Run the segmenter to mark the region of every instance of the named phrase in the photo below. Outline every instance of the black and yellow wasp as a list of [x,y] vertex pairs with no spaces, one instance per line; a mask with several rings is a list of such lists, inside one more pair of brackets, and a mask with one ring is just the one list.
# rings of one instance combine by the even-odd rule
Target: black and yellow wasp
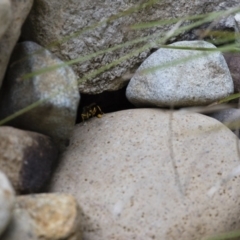
[[89,105],[84,107],[83,108],[81,115],[82,121],[85,121],[95,116],[99,118],[101,118],[103,114],[102,110],[101,109],[96,103],[93,103]]

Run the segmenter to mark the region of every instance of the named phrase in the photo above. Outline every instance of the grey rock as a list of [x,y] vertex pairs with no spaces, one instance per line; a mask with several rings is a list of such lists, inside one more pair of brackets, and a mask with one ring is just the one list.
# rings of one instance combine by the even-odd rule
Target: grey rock
[[68,66],[58,68],[53,71],[49,71],[32,77],[28,79],[21,78],[26,74],[41,70],[51,66],[55,66],[64,63],[47,50],[32,42],[22,42],[17,45],[13,53],[4,84],[0,93],[0,117],[2,119],[39,101],[40,105],[31,109],[13,120],[8,124],[15,127],[41,133],[51,137],[58,146],[61,151],[64,149],[74,127],[79,102],[80,98],[77,85],[77,79],[72,69]]
[[[168,107],[172,105],[177,106],[185,106],[206,105],[225,97],[232,93],[233,93],[233,82],[227,65],[224,58],[220,52],[211,52],[192,50],[173,49],[161,48],[146,59],[139,68],[129,83],[126,91],[126,95],[129,101],[138,107],[145,106],[153,106]],[[204,41],[183,41],[171,44],[168,46],[176,47],[209,48],[215,48],[215,46]]]
[[57,148],[53,142],[50,138],[41,134],[32,132],[24,131],[10,127],[0,127],[0,169],[5,172],[12,184],[15,189],[17,193],[35,193],[40,191],[45,186],[51,175],[58,156],[58,152]]
[[0,173],[0,237],[7,226],[10,220],[11,219],[15,201],[15,196],[14,191],[12,187],[10,182],[6,176],[1,170]]
[[0,3],[0,40],[1,38],[7,29],[10,23],[11,23],[12,17],[12,13],[11,4],[10,0],[1,0]]
[[[85,60],[78,64],[74,65],[73,69],[80,78],[103,67],[104,68],[118,60],[125,55],[127,57],[115,66],[110,69],[104,69],[104,73],[97,76],[90,76],[87,81],[80,82],[79,88],[82,93],[89,93],[93,94],[100,93],[107,90],[118,90],[129,81],[128,73],[136,69],[136,64],[140,64],[150,53],[151,49],[159,45],[156,42],[172,28],[173,24],[167,24],[150,28],[134,30],[128,27],[135,24],[183,17],[193,15],[228,9],[232,7],[240,6],[239,0],[225,1],[227,0],[214,0],[214,2],[205,1],[191,1],[181,0],[173,2],[172,0],[154,1],[145,0],[141,1],[132,0],[102,1],[94,0],[90,2],[88,0],[76,1],[60,0],[51,1],[45,0],[34,2],[34,5],[25,26],[25,30],[23,35],[26,39],[35,41],[46,47],[53,43],[50,48],[63,60],[71,60],[97,53],[99,51],[110,50],[93,58]],[[113,46],[119,46],[119,49],[110,51]],[[129,42],[139,40],[139,42],[130,44]],[[129,43],[129,46],[120,46],[125,43]],[[145,40],[141,38],[149,36]],[[139,49],[144,46],[146,49]]]
[[40,194],[38,195],[32,195],[20,196],[16,198],[16,202],[15,207],[13,213],[13,217],[6,231],[2,237],[1,240],[73,240],[81,240],[81,229],[79,228],[80,218],[80,213],[78,205],[75,199],[71,196],[64,194]]
[[233,40],[232,37],[235,35],[237,41],[238,34],[237,36],[238,31],[239,33],[238,25],[235,19],[235,15],[229,15],[231,16],[224,17],[213,22],[203,24],[198,27],[194,28],[189,31],[183,33],[176,37],[173,37],[169,43],[172,43],[177,41],[181,41],[204,40],[210,42],[215,45],[217,46],[222,45],[232,44]]
[[239,137],[240,137],[239,133],[240,125],[240,109],[237,109],[232,108],[223,110],[210,114],[209,115],[209,116],[214,118],[221,122],[227,126],[232,130],[233,130],[235,134]]
[[76,126],[69,148],[62,157],[60,164],[53,178],[50,188],[50,192],[66,192],[76,197],[84,215],[82,220],[83,234],[83,239],[88,240],[132,239],[147,240],[157,239],[168,240],[194,240],[207,239],[211,235],[238,229],[240,222],[238,209],[240,203],[239,158],[236,146],[239,142],[233,133],[219,121],[200,114],[162,111],[158,109],[134,109],[103,115],[101,119],[93,118]]
[[[4,35],[1,37],[0,42],[0,87],[2,83],[2,82],[11,54],[16,43],[19,38],[21,30],[22,25],[26,18],[32,6],[33,0],[12,0],[10,1],[11,5],[12,19],[10,23],[6,22],[7,30],[6,30]],[[11,10],[7,10],[8,12]],[[7,14],[7,12],[4,13]]]

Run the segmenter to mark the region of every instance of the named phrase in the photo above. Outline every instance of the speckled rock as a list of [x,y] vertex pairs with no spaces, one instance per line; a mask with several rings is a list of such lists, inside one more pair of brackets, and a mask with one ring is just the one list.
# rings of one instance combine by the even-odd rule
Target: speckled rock
[[[66,61],[81,58],[80,62],[73,66],[74,70],[80,78],[87,75],[91,72],[95,74],[85,81],[80,82],[80,91],[83,93],[94,94],[109,90],[110,91],[117,90],[126,85],[129,79],[127,74],[135,71],[137,66],[150,54],[151,49],[160,44],[156,42],[172,28],[173,24],[166,24],[152,27],[144,28],[131,29],[131,26],[137,24],[145,22],[177,18],[199,14],[204,14],[214,11],[225,10],[234,7],[240,6],[239,0],[214,0],[214,2],[205,1],[199,1],[180,0],[176,1],[168,0],[156,0],[152,1],[144,0],[139,1],[135,0],[107,0],[103,1],[95,0],[90,1],[88,0],[75,1],[63,0],[42,0],[40,1],[35,1],[33,7],[25,25],[24,37],[27,36],[27,40],[33,40],[43,46],[48,47],[50,43],[58,41],[59,44],[54,44],[51,48],[61,59]],[[97,74],[95,70],[109,66],[102,74]],[[110,68],[110,65],[115,63],[116,65]],[[144,50],[139,49],[144,46]],[[83,55],[86,60],[82,59]]]
[[12,220],[9,225],[1,240],[73,240],[81,240],[81,229],[79,228],[80,218],[80,213],[78,205],[76,201],[73,197],[66,194],[40,194],[38,195],[31,195],[21,196],[17,197]]
[[27,79],[21,78],[27,74],[64,63],[48,51],[37,44],[33,42],[20,42],[15,48],[10,63],[5,80],[0,93],[0,120],[39,101],[41,103],[38,107],[34,107],[24,114],[23,114],[7,124],[18,128],[41,133],[51,137],[62,152],[66,146],[74,126],[80,97],[77,84],[77,78],[72,69],[68,66],[58,68],[54,70],[35,75]]
[[[0,87],[2,83],[2,82],[11,54],[16,43],[19,38],[23,22],[24,22],[32,6],[33,2],[33,0],[12,0],[8,3],[6,4],[11,4],[11,10],[6,10],[8,11],[3,13],[6,14],[11,14],[6,12],[12,11],[12,16],[10,24],[8,21],[4,22],[5,25],[7,29],[3,35],[0,40]],[[7,2],[9,1],[5,1],[3,2]],[[2,9],[0,5],[1,11]],[[2,20],[1,17],[0,20]]]
[[53,168],[56,163],[58,155],[58,151],[56,146],[50,138],[44,135],[38,133],[27,131],[23,131],[15,128],[9,127],[0,127],[0,169],[5,172],[11,182],[17,193],[35,193],[41,191],[46,184],[52,174]]
[[[217,46],[221,46],[227,44],[232,44],[233,38],[232,40],[233,34],[235,34],[235,40],[237,40],[239,31],[239,25],[236,20],[237,14],[233,14],[223,17],[217,21],[215,21],[213,25],[212,22],[205,23],[186,32],[170,39],[172,40],[168,43],[173,43],[177,41],[187,41],[200,40],[204,40],[213,44]],[[206,31],[206,29],[210,29],[211,27],[211,31]],[[228,41],[226,37],[227,35],[232,37],[228,37]],[[223,34],[218,34],[221,32]]]
[[10,183],[5,174],[1,171],[0,172],[0,235],[1,235],[7,226],[12,216],[12,213],[15,201],[15,196],[14,191]]
[[[169,106],[173,105],[178,106],[185,106],[206,105],[225,97],[232,93],[233,93],[233,82],[227,65],[224,58],[220,52],[211,52],[191,50],[169,49],[161,48],[145,60],[139,68],[129,83],[127,88],[126,95],[129,101],[138,107],[145,106]],[[204,41],[184,41],[171,44],[168,46],[177,47],[215,48],[215,46]],[[151,71],[145,72],[143,70],[152,69]]]
[[0,39],[7,29],[12,19],[12,13],[11,4],[10,0],[0,0]]
[[236,137],[229,129],[215,119],[196,113],[186,113],[174,112],[171,118],[170,112],[157,109],[133,109],[104,115],[101,119],[95,118],[76,126],[69,148],[64,155],[53,179],[50,188],[50,192],[66,192],[75,196],[84,213],[82,222],[84,231],[83,239],[90,240],[134,239],[143,240],[161,239],[166,240],[197,240],[218,233],[238,229],[240,224],[239,214],[240,194],[239,162],[236,146]]

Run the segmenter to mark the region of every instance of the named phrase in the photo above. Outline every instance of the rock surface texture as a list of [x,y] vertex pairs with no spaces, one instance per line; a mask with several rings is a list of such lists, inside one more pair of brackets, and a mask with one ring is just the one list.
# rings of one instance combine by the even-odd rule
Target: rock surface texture
[[[25,36],[30,35],[25,39],[34,41],[46,47],[53,42],[59,42],[50,48],[61,59],[65,61],[88,56],[95,53],[94,57],[83,58],[80,63],[74,66],[74,70],[80,78],[87,75],[90,76],[88,81],[80,82],[80,91],[84,93],[99,93],[108,90],[116,90],[121,88],[130,79],[126,77],[128,73],[135,70],[137,65],[141,63],[150,52],[152,48],[156,48],[159,44],[154,41],[160,41],[160,37],[164,35],[171,29],[173,25],[162,25],[142,30],[129,28],[132,24],[170,19],[205,13],[227,9],[231,7],[240,6],[239,0],[225,1],[227,0],[216,0],[210,3],[208,0],[198,1],[193,1],[181,0],[177,1],[167,0],[142,1],[122,0],[115,1],[109,0],[103,2],[96,0],[91,1],[85,0],[80,1],[56,0],[50,1],[45,0],[35,2],[25,26]],[[92,73],[101,67],[105,68],[111,64],[112,69],[106,69],[100,76],[96,76]],[[124,56],[126,58],[118,63],[119,59]],[[105,49],[109,52],[97,52]],[[111,48],[116,46],[116,50]],[[123,46],[120,44],[128,44]],[[144,46],[144,49],[139,49]],[[127,57],[128,54],[132,55]]]
[[9,127],[0,127],[0,169],[7,175],[13,186],[18,193],[35,193],[40,191],[44,187],[46,183],[49,179],[51,175],[58,156],[58,152],[57,148],[53,142],[50,138],[41,134],[27,131],[23,131],[15,128]]
[[66,194],[41,194],[37,195],[20,196],[16,198],[16,202],[15,207],[13,213],[13,217],[6,231],[2,237],[1,240],[73,240],[81,240],[81,231],[79,227],[80,220],[79,209],[78,205],[76,201],[73,197]]
[[9,181],[4,173],[0,171],[0,237],[10,220],[11,219],[15,201],[15,196],[14,191]]
[[[224,57],[226,61],[228,66],[231,73],[232,78],[234,83],[234,91],[236,92],[240,92],[240,54],[238,53],[224,53]],[[240,42],[239,43],[240,45]]]
[[234,134],[217,120],[199,114],[162,111],[158,109],[133,109],[104,115],[101,119],[95,118],[76,126],[70,146],[64,155],[51,184],[50,192],[64,192],[72,194],[76,197],[84,215],[81,223],[83,227],[83,239],[88,240],[130,239],[147,240],[157,239],[168,240],[178,239],[183,240],[202,240],[212,235],[237,229],[240,223],[239,216],[240,193],[239,168],[239,157],[237,153],[236,142],[239,143]]
[[0,3],[0,40],[1,38],[7,29],[12,19],[12,14],[11,1],[9,0],[1,0]]
[[[176,106],[187,106],[206,105],[223,98],[234,92],[234,90],[232,78],[224,58],[220,52],[208,52],[204,51],[161,48],[146,59],[138,69],[128,85],[126,92],[127,99],[136,106],[141,107],[157,106],[161,107]],[[204,41],[183,41],[168,45],[172,47],[209,48],[215,48],[215,46]]]
[[[2,82],[12,51],[15,46],[17,41],[19,38],[21,30],[22,25],[26,18],[32,6],[33,0],[11,0],[10,2],[5,0],[5,4],[7,4],[7,5],[11,4],[11,8],[10,10],[8,5],[8,9],[3,15],[7,14],[9,18],[10,16],[10,12],[12,12],[12,18],[9,24],[9,21],[4,22],[4,28],[6,27],[7,29],[0,39],[0,87],[2,83]],[[1,11],[2,9],[0,5]],[[2,21],[0,24],[2,25]],[[4,18],[7,17],[6,15]]]
[[34,106],[26,112],[8,124],[15,127],[40,133],[50,136],[57,145],[60,150],[64,149],[74,127],[80,97],[77,85],[77,79],[72,69],[68,66],[58,68],[53,71],[44,72],[25,79],[22,77],[26,74],[46,69],[49,66],[62,64],[64,63],[48,51],[37,44],[32,42],[21,42],[15,47],[8,70],[6,75],[6,79],[2,87],[0,94],[0,120],[37,102],[42,103],[37,106]]

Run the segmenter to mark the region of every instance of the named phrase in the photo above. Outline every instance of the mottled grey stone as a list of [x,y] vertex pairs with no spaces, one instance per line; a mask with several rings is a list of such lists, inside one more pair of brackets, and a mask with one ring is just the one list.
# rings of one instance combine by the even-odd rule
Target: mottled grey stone
[[[186,50],[180,49],[160,48],[160,49],[147,58],[138,69],[129,83],[126,91],[126,95],[129,101],[138,107],[147,106],[158,106],[162,107],[177,106],[185,106],[206,105],[223,98],[233,93],[233,82],[227,65],[221,53],[217,51],[213,52],[208,51]],[[172,47],[209,48],[213,49],[217,47],[205,41],[183,41],[168,45]]]
[[34,75],[29,78],[24,79],[24,75],[64,63],[48,51],[37,44],[32,42],[21,42],[15,47],[2,89],[0,93],[0,120],[37,102],[41,103],[37,107],[33,107],[23,114],[9,122],[7,124],[18,128],[32,131],[44,134],[51,137],[58,146],[61,151],[65,148],[74,126],[76,118],[77,110],[80,98],[77,85],[77,78],[70,66],[62,66],[50,71],[49,70],[39,74]]
[[[178,18],[228,9],[236,6],[240,6],[239,0],[215,0],[211,2],[206,0],[198,1],[178,0],[180,1],[164,0],[158,0],[154,1],[144,0],[118,0],[114,1],[110,0],[103,1],[95,0],[75,0],[71,1],[67,0],[36,0],[25,26],[25,30],[23,35],[26,39],[35,41],[46,47],[53,43],[50,48],[64,61],[88,56],[103,51],[101,54],[81,61],[73,67],[74,70],[80,78],[88,74],[115,62],[119,64],[109,69],[103,69],[104,73],[96,76],[91,76],[85,81],[80,82],[79,86],[82,93],[89,93],[93,94],[100,93],[107,90],[117,90],[128,83],[128,74],[136,70],[137,65],[141,63],[150,53],[151,49],[159,45],[158,41],[172,28],[174,24],[167,24],[136,30],[130,27],[135,24]],[[121,56],[126,58],[119,63]],[[120,46],[118,49],[111,50],[111,48]],[[125,46],[121,46],[121,44],[130,43]],[[142,38],[147,36],[147,40]],[[145,49],[141,49],[144,45]]]

